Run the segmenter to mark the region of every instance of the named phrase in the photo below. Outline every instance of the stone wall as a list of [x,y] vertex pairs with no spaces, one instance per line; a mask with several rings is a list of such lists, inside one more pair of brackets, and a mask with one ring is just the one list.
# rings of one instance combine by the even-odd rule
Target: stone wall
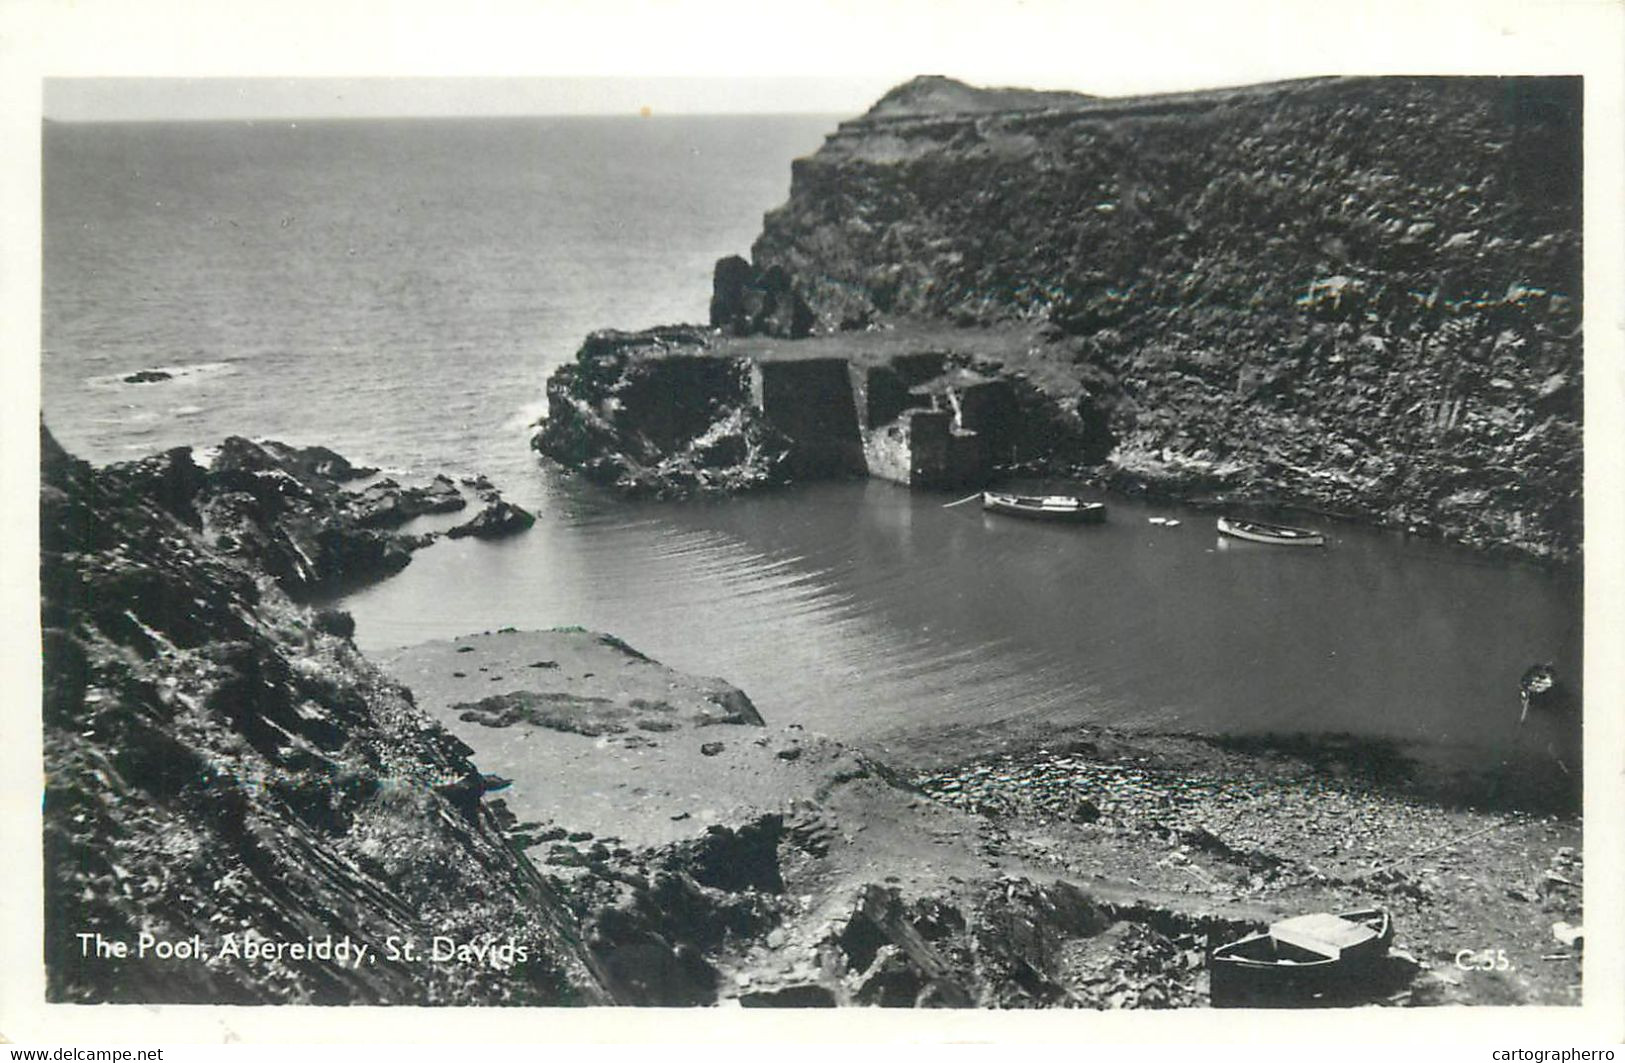
[[831,476],[864,472],[864,463],[857,411],[846,359],[823,358],[788,361],[754,361],[750,371],[751,401],[771,425],[793,442],[789,461],[794,475],[801,477]]

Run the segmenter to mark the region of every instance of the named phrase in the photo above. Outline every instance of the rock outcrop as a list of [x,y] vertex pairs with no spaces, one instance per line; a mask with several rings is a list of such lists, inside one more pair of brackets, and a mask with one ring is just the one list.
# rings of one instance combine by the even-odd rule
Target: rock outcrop
[[668,326],[635,333],[603,330],[588,337],[573,362],[557,370],[547,382],[549,414],[532,443],[538,450],[595,481],[636,493],[666,495],[705,491],[735,491],[787,481],[790,443],[752,409],[749,364],[743,359],[709,350],[715,335],[698,327]]
[[[190,448],[177,448],[143,460],[108,467],[99,474],[128,497],[151,499],[218,550],[275,579],[287,595],[302,600],[348,588],[395,573],[408,564],[414,551],[435,542],[438,532],[410,533],[400,527],[420,516],[458,512],[469,504],[453,481],[442,474],[425,486],[404,486],[391,478],[376,479],[376,469],[352,466],[345,458],[323,447],[298,448],[277,442],[230,437],[222,443],[207,465],[199,465]],[[488,483],[477,491],[485,507],[476,517],[445,532],[449,536],[495,537],[526,529],[535,521],[530,513],[507,502]]]
[[1081,397],[1080,416],[1108,430],[1114,444],[1107,470],[1119,485],[1186,496],[1222,494],[1305,506],[1552,559],[1575,558],[1581,541],[1580,82],[1578,78],[1348,78],[1123,100],[974,89],[941,79],[920,79],[890,93],[865,116],[842,124],[815,155],[795,161],[789,202],[769,214],[752,251],[752,274],[783,271],[824,332],[859,323],[928,319],[975,326],[1014,321],[1045,322],[1073,369],[1058,398]]
[[[308,477],[342,480],[354,472],[334,454],[229,441],[212,471],[204,471],[182,450],[131,465],[95,469],[68,456],[45,434],[41,486],[44,761],[45,941],[48,999],[59,1002],[394,1004],[479,1003],[600,1003],[609,999],[566,906],[503,837],[481,799],[487,784],[463,744],[416,709],[411,693],[373,668],[348,640],[354,626],[347,614],[298,606],[285,594],[373,554],[374,532],[330,525],[336,504]],[[475,949],[432,963],[436,938]],[[387,950],[412,942],[418,959]]]
[[1203,934],[1245,933],[1249,912],[1211,919],[1170,908],[1132,910],[1057,877],[1059,865],[1020,864],[1021,874],[1004,874],[979,817],[927,800],[887,766],[828,737],[764,721],[744,693],[724,681],[676,673],[607,635],[561,629],[486,633],[409,647],[385,662],[392,674],[411,684],[424,708],[482,753],[482,762],[512,782],[498,810],[512,842],[527,849],[576,914],[588,947],[618,1000],[642,1005],[679,1006],[735,1001],[746,1007],[877,1006],[1166,1006],[1201,1003],[1199,958]]
[[468,537],[487,539],[502,538],[526,530],[534,525],[535,517],[528,511],[507,501],[497,499],[487,504],[475,517],[446,531],[447,537],[454,539]]
[[712,326],[739,335],[769,335],[799,339],[809,334],[814,320],[811,310],[793,289],[788,273],[777,267],[758,273],[741,257],[731,256],[717,261],[713,277],[713,296],[710,304],[709,319]]

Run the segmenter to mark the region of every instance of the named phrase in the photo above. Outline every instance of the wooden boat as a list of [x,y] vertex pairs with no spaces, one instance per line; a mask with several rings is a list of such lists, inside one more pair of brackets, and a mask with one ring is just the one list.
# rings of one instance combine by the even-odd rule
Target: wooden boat
[[1106,517],[1105,503],[1086,501],[1075,496],[1059,495],[1031,496],[985,491],[982,496],[984,510],[1016,516],[1079,523],[1102,523]]
[[1318,913],[1294,917],[1272,924],[1267,931],[1255,933],[1213,950],[1209,963],[1211,1002],[1216,1007],[1260,1006],[1312,1002],[1319,998],[1330,1002],[1352,991],[1356,994],[1386,954],[1394,933],[1388,912],[1376,908],[1337,913]]
[[1224,517],[1217,519],[1217,528],[1220,533],[1248,541],[1278,545],[1307,546],[1325,546],[1324,534],[1305,529],[1282,525]]

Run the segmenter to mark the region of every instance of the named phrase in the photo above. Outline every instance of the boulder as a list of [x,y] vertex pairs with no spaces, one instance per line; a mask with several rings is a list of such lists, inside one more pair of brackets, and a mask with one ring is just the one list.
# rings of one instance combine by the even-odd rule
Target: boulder
[[535,516],[520,506],[498,499],[489,503],[474,518],[449,530],[447,536],[454,539],[469,537],[484,539],[500,538],[528,530],[535,522]]

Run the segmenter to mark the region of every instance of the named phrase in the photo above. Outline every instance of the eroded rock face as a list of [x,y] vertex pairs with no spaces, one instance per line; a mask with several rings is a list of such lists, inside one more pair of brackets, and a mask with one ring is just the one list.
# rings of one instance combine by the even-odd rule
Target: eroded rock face
[[[48,1000],[62,1002],[394,1004],[603,1002],[607,996],[566,910],[549,886],[506,844],[480,800],[486,784],[461,743],[417,710],[408,691],[376,671],[350,645],[348,616],[296,606],[255,564],[322,535],[320,530],[269,531],[251,548],[213,546],[220,508],[228,503],[271,519],[315,519],[313,493],[267,451],[234,441],[219,476],[234,489],[213,497],[207,475],[181,450],[136,465],[97,470],[68,456],[47,433],[42,441],[41,560],[44,691],[45,954]],[[229,937],[288,942],[344,938],[370,947],[372,961],[246,960],[222,953]],[[382,952],[391,935],[428,953],[437,934],[459,943],[510,944],[523,961],[407,962]],[[168,945],[200,941],[203,955],[182,961],[135,955],[142,932]],[[85,956],[81,932],[127,944],[129,957]]]
[[[177,448],[153,457],[108,467],[100,473],[113,488],[132,498],[148,498],[194,530],[201,531],[213,547],[276,579],[287,595],[303,599],[388,576],[409,564],[412,552],[433,542],[438,533],[410,534],[399,529],[420,516],[458,512],[469,504],[455,483],[442,474],[423,486],[405,485],[387,477],[356,487],[355,482],[373,477],[378,470],[355,466],[326,447],[295,448],[278,442],[229,437],[221,445],[208,466],[199,465],[189,448]],[[535,522],[532,514],[502,499],[496,489],[486,482],[475,488],[485,507],[474,518],[447,531],[447,536],[493,538],[525,530]]]
[[[339,486],[356,471],[277,443],[259,444],[237,436],[225,440],[191,501],[214,545],[275,577],[289,594],[300,598],[334,586],[385,576],[407,566],[412,550],[421,543],[380,526],[405,520],[410,507],[392,480],[356,496]],[[131,469],[132,490],[141,490],[141,462]]]
[[1554,560],[1577,557],[1581,541],[1580,86],[1579,78],[1335,78],[1122,101],[974,88],[934,77],[901,86],[794,166],[790,201],[767,217],[748,267],[751,277],[782,270],[823,333],[891,317],[978,325],[1045,319],[1074,363],[1080,418],[1116,445],[1107,462],[1119,486],[1185,496],[1227,495],[1294,503]]
[[792,287],[790,275],[780,267],[756,272],[743,258],[732,256],[718,261],[713,275],[713,292],[709,315],[711,325],[738,336],[765,335],[800,339],[810,333],[814,318],[811,310]]
[[790,442],[752,407],[748,362],[709,351],[712,333],[687,326],[669,326],[633,333],[606,331],[592,334],[578,352],[575,363],[558,369],[547,382],[549,414],[533,444],[537,450],[592,480],[635,493],[659,495],[736,491],[785,482]]

